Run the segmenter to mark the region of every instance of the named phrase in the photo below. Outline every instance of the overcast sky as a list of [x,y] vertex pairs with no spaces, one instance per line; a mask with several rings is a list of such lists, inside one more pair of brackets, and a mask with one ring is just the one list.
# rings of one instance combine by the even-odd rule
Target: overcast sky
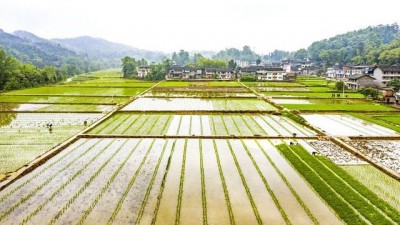
[[292,50],[308,47],[312,42],[357,29],[379,24],[400,23],[400,1],[396,0],[363,1],[341,0],[193,0],[0,0],[0,27],[7,32],[12,32],[16,30],[25,30],[45,38],[62,38],[88,35],[126,44],[143,49],[171,52],[181,49],[190,50],[219,50],[230,47],[240,48],[245,45],[249,45],[255,52],[266,53],[275,49]]

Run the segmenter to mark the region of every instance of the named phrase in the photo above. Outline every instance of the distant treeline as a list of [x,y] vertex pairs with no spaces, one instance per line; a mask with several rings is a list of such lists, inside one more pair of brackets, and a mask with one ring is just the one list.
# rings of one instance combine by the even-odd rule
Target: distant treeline
[[49,84],[53,84],[58,82],[66,78],[65,71],[54,68],[56,67],[46,66],[42,69],[41,69],[31,64],[22,63],[13,57],[9,56],[0,48],[0,91],[16,90],[17,89],[33,87]]

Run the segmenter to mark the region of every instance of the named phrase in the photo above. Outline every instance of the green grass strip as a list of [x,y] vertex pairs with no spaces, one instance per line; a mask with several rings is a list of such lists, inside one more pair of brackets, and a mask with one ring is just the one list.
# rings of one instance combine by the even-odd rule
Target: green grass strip
[[248,186],[244,175],[241,170],[238,160],[233,150],[230,142],[228,141],[230,140],[226,140],[227,143],[234,160],[236,167],[241,178],[242,183],[246,191],[247,196],[252,206],[253,211],[256,217],[258,224],[263,224],[262,220],[260,216],[256,205],[251,194],[250,190]]
[[225,201],[227,205],[231,225],[235,225],[235,221],[233,212],[230,200],[229,193],[226,183],[221,164],[216,142],[214,138],[213,140],[214,150],[216,155],[217,163],[220,177],[224,192]]
[[290,148],[286,144],[282,144],[275,147],[284,155],[284,156],[290,163],[311,185],[317,192],[336,212],[343,221],[348,224],[368,224],[361,216],[352,205],[345,200],[337,191],[335,187],[331,187],[329,183],[314,170],[317,169],[308,165],[298,156],[293,152],[295,151]]
[[[358,193],[357,190],[353,189],[351,185],[347,185],[347,184],[340,176],[335,174],[335,172],[330,170],[322,164],[320,162],[317,158],[322,158],[323,156],[314,157],[307,152],[302,146],[298,145],[292,147],[296,154],[305,160],[308,164],[314,168],[317,173],[347,201],[355,207],[366,218],[373,224],[393,224],[389,219],[386,214],[379,213],[379,207],[377,207],[373,204],[366,198]],[[367,192],[367,189],[363,184],[358,184],[359,191]],[[389,205],[383,206],[382,202],[379,203],[380,197],[375,203],[379,204],[382,208],[389,207]],[[397,215],[397,220],[400,220],[399,215]],[[344,174],[350,176],[345,171]],[[387,212],[391,212],[391,210],[386,210]],[[374,197],[378,197],[375,194]],[[396,216],[393,217],[396,219]]]
[[148,149],[146,153],[139,166],[135,172],[128,185],[128,186],[120,199],[111,216],[107,222],[108,225],[113,223],[122,206],[122,205],[126,198],[129,192],[136,180],[142,168],[145,163],[150,152],[156,140],[154,138]]
[[360,182],[354,178],[344,170],[340,167],[335,164],[328,159],[324,157],[319,156],[315,158],[319,161],[319,162],[323,164],[338,176],[345,182],[349,185],[361,195],[365,197],[373,206],[377,208],[383,213],[389,217],[398,224],[400,224],[400,213],[393,207],[384,201]]

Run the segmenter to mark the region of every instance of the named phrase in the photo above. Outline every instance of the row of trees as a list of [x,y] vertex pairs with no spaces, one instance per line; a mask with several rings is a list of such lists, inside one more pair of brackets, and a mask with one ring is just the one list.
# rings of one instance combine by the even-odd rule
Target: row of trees
[[34,87],[47,84],[53,84],[63,80],[66,76],[62,70],[58,70],[54,67],[46,66],[42,69],[38,68],[31,64],[25,64],[20,62],[14,58],[8,55],[0,48],[0,91],[8,90],[12,90],[24,88]]

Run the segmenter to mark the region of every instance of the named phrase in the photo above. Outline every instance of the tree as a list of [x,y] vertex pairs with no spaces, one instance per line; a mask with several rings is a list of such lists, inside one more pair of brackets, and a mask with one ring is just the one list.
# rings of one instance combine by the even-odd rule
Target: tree
[[400,80],[396,79],[395,79],[393,80],[392,80],[387,83],[387,87],[391,87],[397,91],[400,89]]
[[364,88],[359,91],[359,92],[367,98],[371,98],[375,100],[377,100],[379,96],[379,91],[371,87],[366,87],[368,88]]
[[151,70],[147,75],[145,78],[146,80],[157,81],[165,79],[166,73],[165,69],[164,68],[163,64],[156,64],[155,66],[154,64]]
[[122,60],[122,67],[123,77],[125,78],[137,75],[137,71],[136,69],[139,63],[134,59],[136,58],[132,58],[128,56],[125,56]]
[[257,79],[255,75],[247,74],[245,74],[241,76],[240,81],[249,82],[253,82],[257,81]]
[[236,69],[237,65],[237,63],[232,59],[230,60],[229,60],[228,64],[228,68],[234,70]]
[[261,59],[257,59],[256,62],[257,65],[260,65],[261,63]]
[[338,82],[335,84],[335,90],[339,91],[343,91],[341,90],[346,89],[345,83],[342,81]]

